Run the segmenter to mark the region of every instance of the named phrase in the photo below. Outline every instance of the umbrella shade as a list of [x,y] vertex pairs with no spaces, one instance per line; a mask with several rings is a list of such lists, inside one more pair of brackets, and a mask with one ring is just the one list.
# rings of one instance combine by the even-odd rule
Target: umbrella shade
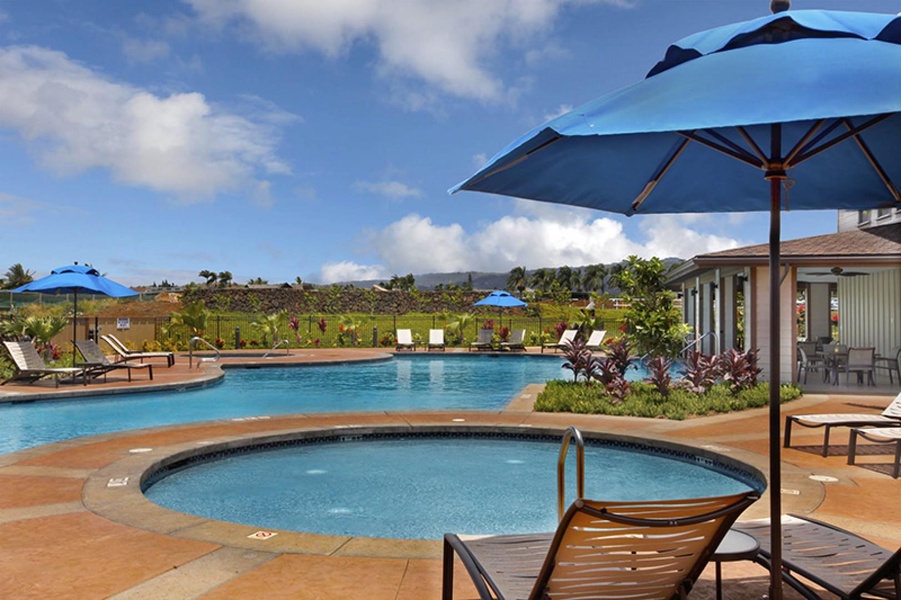
[[779,383],[780,379],[779,264],[780,213],[783,206],[796,210],[901,207],[901,195],[895,182],[901,181],[901,16],[829,11],[788,11],[695,34],[675,43],[642,82],[592,101],[531,131],[506,147],[478,172],[450,191],[473,190],[627,214],[697,212],[770,211],[769,262],[770,314],[769,357],[770,391],[770,504],[772,545],[771,598],[781,600],[781,500]]
[[474,306],[494,306],[503,308],[512,307],[523,307],[527,306],[527,303],[512,296],[509,292],[502,290],[497,290],[492,292],[484,298],[474,303]]
[[[57,295],[73,293],[73,341],[77,339],[77,293],[85,293],[103,295],[111,297],[125,297],[138,295],[135,291],[101,275],[97,269],[87,265],[74,264],[52,270],[51,274],[11,290],[15,293],[28,292],[36,292]],[[76,359],[76,350],[73,346],[73,365]]]

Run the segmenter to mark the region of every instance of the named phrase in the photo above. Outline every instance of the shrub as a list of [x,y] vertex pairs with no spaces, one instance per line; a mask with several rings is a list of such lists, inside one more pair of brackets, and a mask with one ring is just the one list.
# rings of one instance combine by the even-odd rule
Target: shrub
[[597,365],[596,359],[592,355],[591,351],[587,349],[583,340],[577,338],[564,346],[563,355],[566,361],[561,367],[573,371],[573,381],[578,381],[580,375],[583,375],[586,379],[590,378]]
[[670,395],[670,387],[672,382],[672,378],[670,374],[670,369],[672,365],[672,360],[669,360],[662,356],[656,356],[647,362],[647,367],[649,374],[648,381],[664,399]]
[[762,370],[757,365],[758,360],[757,351],[752,349],[745,352],[731,348],[720,356],[720,362],[723,379],[728,382],[733,393],[737,393],[741,390],[753,388],[757,383],[757,377]]
[[685,366],[685,373],[683,378],[688,384],[688,389],[696,393],[702,394],[715,384],[720,374],[719,357],[715,355],[709,355],[694,351],[690,351],[686,357]]

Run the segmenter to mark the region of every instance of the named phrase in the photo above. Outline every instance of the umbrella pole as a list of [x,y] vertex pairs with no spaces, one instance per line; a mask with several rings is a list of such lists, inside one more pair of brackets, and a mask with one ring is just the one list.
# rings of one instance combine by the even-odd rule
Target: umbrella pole
[[[780,241],[781,219],[781,183],[785,175],[783,170],[781,176],[769,177],[771,195],[769,253],[769,281],[770,287],[769,334],[770,338],[769,361],[769,478],[771,535],[770,600],[782,600],[782,578],[781,475],[781,453],[780,366]],[[774,133],[773,137],[776,141],[780,136]]]
[[74,291],[73,294],[74,298],[73,313],[73,336],[72,341],[73,345],[72,354],[72,366],[74,367],[77,361],[77,349],[75,343],[76,338],[77,340],[77,291]]

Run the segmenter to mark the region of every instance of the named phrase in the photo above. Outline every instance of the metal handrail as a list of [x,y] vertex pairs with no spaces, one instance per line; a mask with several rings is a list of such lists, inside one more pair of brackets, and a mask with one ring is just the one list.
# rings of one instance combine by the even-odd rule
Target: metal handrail
[[584,498],[584,442],[580,431],[574,426],[568,427],[563,436],[558,462],[557,473],[558,497],[558,519],[562,519],[565,509],[564,505],[565,495],[564,471],[565,461],[569,448],[571,440],[575,439],[577,450],[577,498]]
[[698,345],[702,341],[709,336],[710,336],[717,340],[717,334],[713,331],[709,331],[691,342],[680,350],[678,353],[679,356],[683,356],[686,351]]
[[[221,356],[220,350],[204,339],[198,336],[191,337],[189,344],[189,369],[193,367],[193,355],[194,347],[196,342],[201,342],[216,353],[215,358],[207,360],[218,361]],[[198,359],[198,369],[203,360],[205,359]]]
[[290,349],[287,344],[291,343],[286,339],[282,339],[277,342],[271,349],[264,354],[262,358],[268,358],[271,353],[272,353],[281,346],[284,345],[286,346],[286,355],[290,353]]

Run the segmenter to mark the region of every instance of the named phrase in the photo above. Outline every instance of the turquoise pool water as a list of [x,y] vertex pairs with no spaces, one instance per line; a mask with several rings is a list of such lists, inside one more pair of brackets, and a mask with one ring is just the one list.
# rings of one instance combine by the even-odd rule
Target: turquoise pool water
[[[151,501],[174,510],[220,520],[268,528],[329,534],[412,539],[440,539],[445,532],[493,534],[554,530],[557,520],[556,470],[559,441],[527,441],[523,439],[445,438],[400,438],[314,444],[240,454],[201,462],[160,479],[144,492]],[[673,454],[663,455],[638,446],[587,445],[585,455],[586,497],[614,500],[659,499],[719,495],[746,491],[753,486],[734,477]],[[575,494],[575,474],[570,472],[565,479],[570,500]],[[574,464],[575,452],[571,453],[569,467]]]
[[567,376],[561,357],[463,355],[424,353],[417,355],[404,355],[388,361],[320,366],[249,369],[227,369],[224,383],[197,390],[79,398],[65,401],[44,401],[22,404],[0,403],[0,453],[78,437],[139,428],[227,418],[298,413],[385,410],[495,410],[504,406],[527,385]]

